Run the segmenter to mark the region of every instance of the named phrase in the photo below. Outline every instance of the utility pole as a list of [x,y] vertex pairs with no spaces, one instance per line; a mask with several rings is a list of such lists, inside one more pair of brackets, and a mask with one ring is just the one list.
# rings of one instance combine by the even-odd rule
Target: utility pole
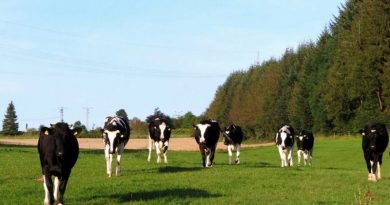
[[60,119],[61,117],[61,122],[64,122],[64,110],[65,108],[61,106],[61,107],[58,108],[60,112],[60,117],[61,115]]
[[86,127],[88,131],[89,129],[89,119],[90,109],[92,109],[92,107],[84,107],[83,109],[87,110],[86,111]]

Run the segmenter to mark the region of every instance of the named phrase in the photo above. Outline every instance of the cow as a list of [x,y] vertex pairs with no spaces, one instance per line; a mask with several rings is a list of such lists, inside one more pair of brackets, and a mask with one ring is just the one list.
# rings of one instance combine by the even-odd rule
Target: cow
[[195,139],[198,145],[199,145],[199,149],[201,154],[203,163],[203,167],[212,167],[216,148],[220,133],[220,127],[218,122],[214,120],[203,120],[198,124],[193,126],[195,130]]
[[305,130],[301,130],[297,136],[296,137],[297,150],[298,166],[300,165],[302,154],[303,156],[304,160],[304,164],[306,167],[307,163],[310,167],[313,155],[314,136],[313,135],[310,131]]
[[281,161],[281,167],[289,166],[293,166],[293,157],[292,157],[294,141],[294,130],[291,126],[287,125],[284,125],[277,131],[275,139],[276,145],[278,149],[280,155]]
[[157,157],[157,163],[161,163],[161,153],[163,153],[164,159],[164,163],[168,163],[167,157],[167,153],[169,144],[169,140],[171,135],[171,131],[172,129],[165,119],[157,117],[151,120],[148,127],[149,135],[149,154],[147,160],[149,163],[151,159],[151,155],[153,146],[155,146]]
[[238,164],[240,163],[240,151],[241,143],[243,140],[243,133],[240,126],[234,124],[230,124],[232,125],[227,126],[222,130],[223,136],[223,141],[225,145],[227,145],[228,152],[229,158],[229,164],[232,164],[232,151],[235,147],[237,150],[235,163]]
[[128,142],[130,138],[130,128],[128,122],[125,118],[118,116],[110,116],[106,118],[102,131],[102,134],[104,146],[104,150],[106,162],[106,172],[109,178],[112,174],[112,166],[113,154],[116,153],[117,157],[116,176],[120,176],[121,167],[120,166],[121,157],[124,151],[125,147]]
[[[80,133],[82,129],[78,128],[70,129],[67,123],[60,122],[48,127],[41,126],[40,130],[40,134],[37,146],[43,175],[43,184],[45,192],[44,205],[63,204],[64,202],[64,195],[71,171],[78,158],[79,152],[79,145],[75,135]],[[53,185],[52,176],[54,176],[54,188]]]
[[389,139],[388,133],[385,125],[381,123],[370,124],[365,126],[364,129],[361,129],[360,132],[362,135],[362,147],[366,164],[368,171],[368,180],[374,182],[381,178],[381,174],[380,169],[382,162],[382,156],[388,145]]

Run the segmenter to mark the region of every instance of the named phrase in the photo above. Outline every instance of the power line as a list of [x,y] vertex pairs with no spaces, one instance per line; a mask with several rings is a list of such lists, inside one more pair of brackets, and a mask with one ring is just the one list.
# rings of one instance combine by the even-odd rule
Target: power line
[[[212,73],[204,73],[182,72],[177,71],[173,70],[157,69],[144,68],[135,66],[128,66],[112,64],[103,62],[99,62],[83,59],[73,58],[49,53],[45,51],[41,51],[36,49],[30,49],[18,47],[14,45],[8,45],[0,42],[0,47],[6,48],[8,52],[4,53],[0,52],[0,56],[1,55],[8,57],[13,57],[19,60],[21,58],[32,61],[41,63],[59,65],[66,67],[68,69],[55,70],[61,72],[69,72],[69,69],[73,68],[72,71],[81,72],[93,73],[116,74],[122,75],[122,74],[134,76],[156,77],[177,78],[224,78],[227,76],[222,74]],[[1,71],[2,73],[9,74],[26,74],[26,72],[16,73],[18,72]],[[19,51],[24,51],[28,53],[25,53]],[[54,70],[50,70],[51,72]],[[33,71],[35,73],[37,72]]]

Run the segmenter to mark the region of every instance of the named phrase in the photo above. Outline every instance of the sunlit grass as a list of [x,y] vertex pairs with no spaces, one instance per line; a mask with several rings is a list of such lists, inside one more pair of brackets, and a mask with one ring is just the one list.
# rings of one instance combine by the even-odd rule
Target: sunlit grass
[[[313,167],[301,167],[281,168],[278,154],[274,146],[242,150],[241,165],[228,165],[227,154],[221,151],[216,154],[216,163],[213,168],[205,169],[201,167],[201,158],[199,152],[179,152],[169,151],[169,164],[147,163],[147,151],[126,151],[122,159],[122,176],[109,178],[105,175],[105,164],[102,150],[88,151],[81,151],[79,159],[72,173],[65,197],[65,204],[226,204],[368,204],[390,204],[388,194],[390,190],[390,164],[387,152],[384,157],[384,164],[382,170],[383,179],[376,183],[368,182],[359,138],[346,137],[341,139],[322,138],[317,140],[314,149]],[[42,204],[44,193],[42,183],[39,179],[41,174],[36,148],[31,148],[8,146],[0,146],[0,204]]]

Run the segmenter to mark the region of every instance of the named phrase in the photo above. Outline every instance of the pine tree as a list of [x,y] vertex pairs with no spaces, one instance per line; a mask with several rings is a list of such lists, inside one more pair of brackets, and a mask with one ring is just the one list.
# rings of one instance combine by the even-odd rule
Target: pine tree
[[125,110],[123,109],[121,109],[117,111],[116,114],[118,116],[122,117],[127,121],[125,122],[129,122],[129,119],[127,114]]
[[2,133],[6,135],[14,135],[18,134],[18,128],[17,117],[15,109],[15,107],[12,101],[11,101],[7,109],[4,120],[3,121],[3,129]]

